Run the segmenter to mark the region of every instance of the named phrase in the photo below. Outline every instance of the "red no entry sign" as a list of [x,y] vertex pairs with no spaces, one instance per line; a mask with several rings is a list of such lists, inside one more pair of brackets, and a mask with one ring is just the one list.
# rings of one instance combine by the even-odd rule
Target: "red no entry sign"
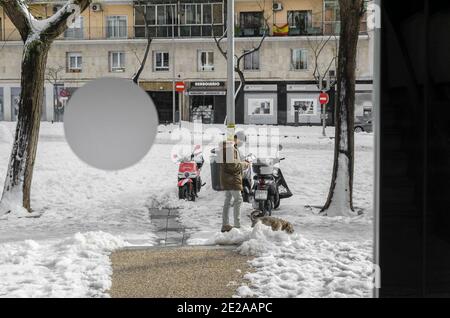
[[319,96],[319,101],[321,105],[327,104],[329,101],[329,95],[326,93],[321,93]]
[[176,82],[175,88],[177,92],[184,92],[185,88],[185,83],[183,82]]

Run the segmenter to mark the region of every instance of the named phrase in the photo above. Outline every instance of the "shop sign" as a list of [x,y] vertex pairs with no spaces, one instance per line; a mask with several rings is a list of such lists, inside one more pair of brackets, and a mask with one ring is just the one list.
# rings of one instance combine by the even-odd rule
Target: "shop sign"
[[245,91],[277,91],[277,87],[276,83],[275,85],[262,84],[264,85],[245,85],[244,90]]
[[287,91],[290,92],[296,92],[305,91],[314,92],[318,91],[318,89],[316,85],[306,84],[303,85],[299,84],[290,84],[292,85],[287,85]]
[[226,95],[226,91],[191,91],[193,90],[189,91],[189,95],[192,96],[214,96],[219,95],[223,96]]
[[201,81],[197,82],[192,82],[191,87],[192,88],[215,88],[215,89],[219,88],[223,88],[225,85],[225,83],[224,82],[216,81]]

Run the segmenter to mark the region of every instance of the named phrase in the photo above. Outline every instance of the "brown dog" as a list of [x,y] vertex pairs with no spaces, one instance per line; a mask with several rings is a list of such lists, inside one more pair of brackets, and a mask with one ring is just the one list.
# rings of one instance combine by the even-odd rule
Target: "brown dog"
[[252,227],[254,227],[257,222],[260,222],[265,225],[271,227],[273,231],[280,231],[278,230],[284,231],[289,234],[290,234],[294,233],[294,229],[292,224],[290,222],[283,220],[282,219],[269,216],[259,217],[254,217],[251,215],[249,215],[250,220],[251,219],[252,223]]

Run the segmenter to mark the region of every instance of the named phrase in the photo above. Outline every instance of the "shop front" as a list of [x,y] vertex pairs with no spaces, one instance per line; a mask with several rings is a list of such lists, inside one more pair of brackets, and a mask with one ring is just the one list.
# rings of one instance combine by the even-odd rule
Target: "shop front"
[[174,119],[178,118],[176,114],[179,110],[179,93],[175,92],[175,115],[173,109],[173,82],[156,82],[144,81],[140,82],[140,86],[145,90],[152,99],[157,110],[159,122],[163,124],[172,123]]
[[64,120],[64,113],[68,102],[74,93],[76,91],[77,87],[65,87],[64,84],[56,84],[54,87],[54,97],[53,104],[54,102],[53,113],[53,121],[56,122],[63,122]]
[[190,121],[199,121],[205,124],[224,123],[226,115],[226,87],[225,82],[217,81],[197,81],[195,82],[191,82],[189,92],[188,90],[190,109]]
[[277,90],[278,88],[276,84],[263,84],[259,85],[246,85],[244,88],[244,124],[278,124],[278,97]]
[[286,92],[287,90],[287,124],[314,125],[322,123],[321,118],[322,107],[319,103],[318,98],[320,93],[316,85],[310,84],[303,85],[287,85]]
[[[10,90],[11,102],[10,100],[11,110],[11,121],[17,121],[19,110],[20,97],[21,93],[21,88],[19,87],[11,87]],[[46,96],[46,90],[44,86],[43,93],[43,98],[41,106],[41,121],[46,121],[47,119],[46,102],[47,101]]]
[[373,101],[372,102],[373,97],[372,84],[356,84],[355,93],[355,120],[367,120],[372,119]]

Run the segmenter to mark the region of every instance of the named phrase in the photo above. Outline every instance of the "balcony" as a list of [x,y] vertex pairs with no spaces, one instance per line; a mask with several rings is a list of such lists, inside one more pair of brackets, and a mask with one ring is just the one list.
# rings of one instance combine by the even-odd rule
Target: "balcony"
[[[136,26],[125,25],[112,27],[68,28],[57,40],[107,40],[142,39],[146,39],[146,30],[145,26]],[[150,35],[154,38],[185,38],[210,38],[214,35],[219,37],[225,32],[225,25],[174,25],[161,25],[149,27]],[[273,26],[269,36],[277,37],[288,36],[317,36],[338,35],[340,30],[340,21],[335,22],[326,22],[315,24],[305,27],[298,27],[286,25],[282,26]],[[259,37],[264,35],[264,27],[252,25],[246,26],[242,26],[236,25],[235,32],[236,37]],[[0,41],[22,41],[19,32],[15,29],[4,29],[0,31]],[[361,25],[360,34],[367,34],[367,22],[362,20]]]
[[[219,37],[223,34],[225,29],[223,25],[159,25],[157,26],[150,26],[149,28],[150,36],[154,38],[173,38],[171,37],[180,38],[209,38],[215,36]],[[134,29],[136,38],[147,38],[146,30],[145,26],[135,26]]]

